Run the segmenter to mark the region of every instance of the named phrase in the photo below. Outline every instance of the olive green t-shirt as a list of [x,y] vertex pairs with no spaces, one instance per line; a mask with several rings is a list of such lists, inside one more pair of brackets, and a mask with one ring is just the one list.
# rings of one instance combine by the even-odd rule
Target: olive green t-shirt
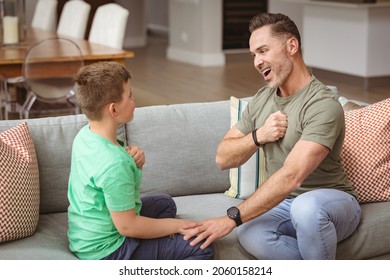
[[80,130],[74,140],[72,148],[71,170],[69,179],[68,196],[70,204],[68,208],[68,221],[69,225],[68,236],[70,250],[81,259],[100,259],[109,255],[122,245],[125,239],[117,230],[110,215],[110,211],[123,211],[134,209],[138,215],[142,205],[140,197],[141,170],[137,168],[133,159],[124,148],[116,145],[104,138],[92,132],[87,125]]
[[328,148],[330,152],[315,170],[307,177],[299,188],[290,194],[291,197],[295,197],[300,194],[310,190],[322,188],[331,188],[345,191],[356,196],[352,186],[345,173],[341,160],[341,154],[345,133],[345,125],[344,112],[336,97],[327,87],[312,76],[311,81],[303,88],[298,92],[291,96],[287,97],[279,97],[275,88],[263,87],[249,102],[240,119],[236,126],[243,134],[248,134],[255,129],[263,126],[269,115],[275,112],[280,111],[287,115],[288,123],[288,127],[285,136],[277,141],[264,144],[264,151],[268,176],[270,176],[282,167],[287,156],[299,140],[312,141],[320,144]]

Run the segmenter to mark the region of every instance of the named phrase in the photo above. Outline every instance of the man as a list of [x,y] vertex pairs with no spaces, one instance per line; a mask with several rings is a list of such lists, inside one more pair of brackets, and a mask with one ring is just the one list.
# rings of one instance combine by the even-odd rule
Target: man
[[254,65],[268,85],[260,90],[248,104],[239,122],[228,131],[218,147],[216,159],[217,165],[222,169],[237,167],[245,163],[262,145],[265,153],[268,174],[268,178],[251,196],[236,207],[229,208],[226,216],[202,221],[202,225],[191,223],[184,226],[191,231],[184,238],[196,236],[191,245],[206,239],[202,247],[206,246],[216,239],[227,235],[237,226],[239,240],[244,249],[258,259],[335,259],[337,243],[351,235],[360,221],[361,210],[356,198],[356,194],[347,178],[341,163],[341,152],[345,132],[344,113],[335,96],[309,72],[302,57],[300,35],[295,23],[283,14],[260,13],[250,20],[250,52],[254,59]]

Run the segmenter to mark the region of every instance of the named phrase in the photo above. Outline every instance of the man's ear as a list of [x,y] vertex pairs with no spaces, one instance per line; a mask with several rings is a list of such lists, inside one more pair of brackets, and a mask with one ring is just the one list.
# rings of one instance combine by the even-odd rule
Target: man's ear
[[287,49],[290,55],[294,55],[299,49],[299,43],[297,39],[298,38],[292,37],[287,41]]

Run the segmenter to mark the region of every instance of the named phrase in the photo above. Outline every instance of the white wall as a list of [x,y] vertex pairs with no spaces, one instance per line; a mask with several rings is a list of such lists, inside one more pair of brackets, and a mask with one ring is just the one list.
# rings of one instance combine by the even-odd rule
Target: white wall
[[31,23],[35,8],[36,4],[38,0],[27,0],[29,1],[25,1],[26,7],[26,24],[29,25]]
[[126,29],[126,33],[123,45],[124,48],[141,47],[147,45],[147,18],[146,14],[145,1],[135,0],[116,0],[115,2],[120,5],[129,10],[129,16],[127,25]]
[[169,25],[170,29],[169,36],[169,45],[166,56],[170,59],[202,66],[212,66],[223,65],[225,62],[225,57],[222,48],[222,0],[169,0]]
[[146,6],[147,22],[147,26],[148,30],[149,30],[163,34],[168,35],[169,31],[169,13],[168,9],[169,5],[169,0],[145,0]]
[[268,0],[268,11],[274,13],[280,13],[284,14],[288,16],[294,21],[298,28],[301,34],[303,33],[303,8],[302,4],[297,3],[293,3],[285,1],[277,0]]
[[368,63],[366,71],[366,74],[370,76],[384,76],[382,75],[390,76],[390,7],[384,9],[374,9],[370,10],[369,17],[371,19],[371,23],[368,27],[367,33],[368,35],[367,42],[369,43],[367,51],[368,51],[367,55]]
[[321,69],[348,74],[365,78],[381,77],[390,76],[390,58],[389,54],[390,46],[390,6],[344,5],[315,5],[309,4],[304,6],[304,56],[306,63],[310,66]]
[[280,12],[289,16],[297,25],[301,33],[303,45],[303,53],[307,64],[311,67],[363,77],[381,77],[390,75],[390,57],[389,53],[390,47],[390,5],[383,3],[379,5],[371,4],[325,3],[305,1],[283,0],[268,0],[269,12]]

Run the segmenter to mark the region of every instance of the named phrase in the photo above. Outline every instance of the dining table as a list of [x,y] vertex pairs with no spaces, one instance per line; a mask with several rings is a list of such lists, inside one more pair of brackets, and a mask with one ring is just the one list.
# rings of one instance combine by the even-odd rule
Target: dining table
[[[26,38],[24,41],[17,44],[6,45],[2,45],[0,51],[0,75],[10,78],[17,77],[22,75],[22,67],[27,51],[35,44],[43,40],[51,38],[64,38],[69,39],[76,43],[81,50],[85,66],[86,65],[100,61],[115,61],[122,64],[125,64],[126,60],[134,57],[134,52],[129,50],[122,49],[118,49],[99,44],[89,42],[87,39],[82,39],[59,35],[54,32],[49,32],[38,28],[26,27]],[[53,70],[47,67],[48,72]],[[45,76],[45,73],[41,74]]]

